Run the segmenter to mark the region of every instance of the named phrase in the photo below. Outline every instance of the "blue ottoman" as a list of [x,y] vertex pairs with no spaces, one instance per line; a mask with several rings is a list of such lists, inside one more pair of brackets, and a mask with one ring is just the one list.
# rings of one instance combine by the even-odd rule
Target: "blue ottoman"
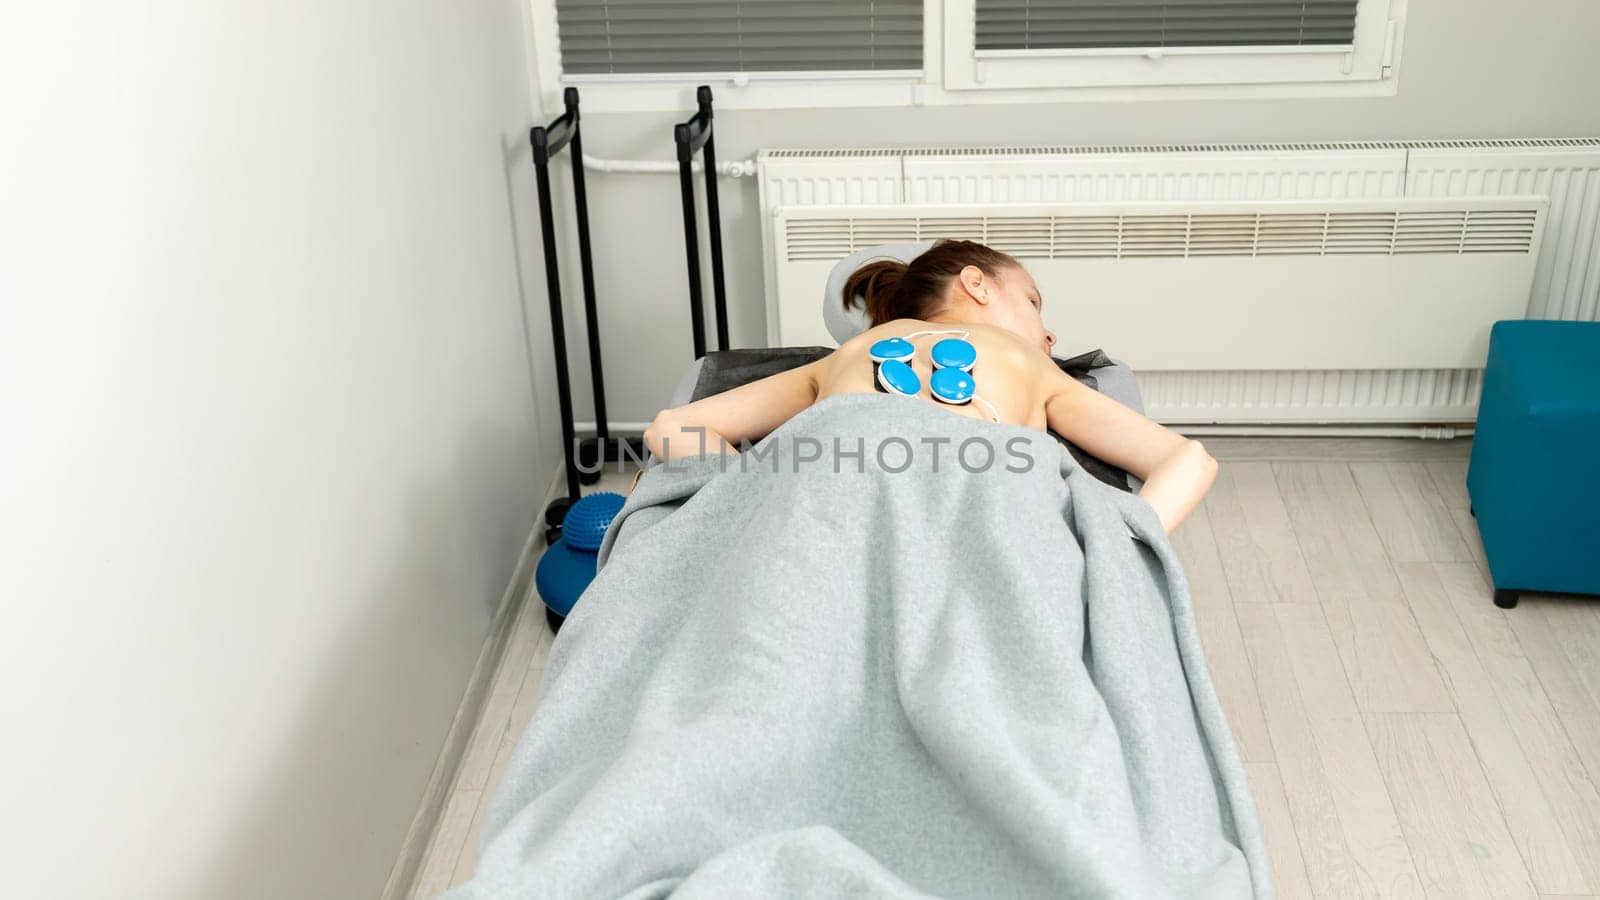
[[1514,607],[1522,591],[1600,594],[1600,322],[1504,321],[1494,324],[1467,480],[1467,485],[1495,589],[1494,602],[1504,608]]

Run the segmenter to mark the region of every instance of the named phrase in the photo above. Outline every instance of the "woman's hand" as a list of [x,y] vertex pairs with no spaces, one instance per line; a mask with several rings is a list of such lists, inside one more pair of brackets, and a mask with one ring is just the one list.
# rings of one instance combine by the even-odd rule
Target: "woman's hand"
[[1196,439],[1184,439],[1182,444],[1165,458],[1144,480],[1139,496],[1149,502],[1156,512],[1165,531],[1169,534],[1193,511],[1215,480],[1219,465]]

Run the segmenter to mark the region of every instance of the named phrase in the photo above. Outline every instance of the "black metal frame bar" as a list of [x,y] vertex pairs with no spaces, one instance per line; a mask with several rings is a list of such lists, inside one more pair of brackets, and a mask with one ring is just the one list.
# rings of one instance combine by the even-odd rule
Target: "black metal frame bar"
[[718,349],[729,349],[726,300],[713,130],[712,92],[708,85],[700,85],[697,90],[698,112],[688,120],[674,126],[674,138],[677,148],[686,250],[691,322],[695,359],[703,357],[707,353],[699,254],[699,244],[692,176],[692,160],[697,151],[702,150]]
[[[534,126],[530,132],[538,195],[538,201],[560,411],[566,496],[555,501],[545,512],[552,539],[570,505],[580,497],[579,483],[597,482],[603,462],[622,458],[621,449],[609,434],[606,407],[581,135],[578,89],[567,86],[563,96],[565,112],[546,126]],[[549,162],[569,145],[588,346],[597,434],[594,438],[576,442],[550,183]],[[575,465],[574,452],[585,465]]]

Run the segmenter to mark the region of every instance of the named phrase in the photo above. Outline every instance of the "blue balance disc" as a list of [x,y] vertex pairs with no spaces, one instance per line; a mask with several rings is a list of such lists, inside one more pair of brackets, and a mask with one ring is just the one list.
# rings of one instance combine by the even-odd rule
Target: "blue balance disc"
[[977,355],[975,347],[966,340],[955,338],[939,340],[931,349],[930,354],[934,367],[939,369],[951,368],[963,371],[970,371],[976,363]]
[[877,379],[880,389],[888,393],[903,396],[914,396],[920,392],[921,386],[920,378],[907,363],[899,360],[887,360],[877,365]]
[[563,521],[561,538],[546,549],[539,562],[535,576],[535,587],[541,599],[552,611],[564,617],[569,614],[583,592],[595,577],[597,568],[597,552],[608,527],[622,507],[626,498],[619,494],[604,492],[584,497],[570,507]]
[[623,495],[612,492],[599,492],[582,497],[570,507],[562,523],[563,538],[569,546],[579,550],[598,551],[607,529],[627,500]]
[[869,357],[875,362],[884,362],[890,360],[898,360],[904,362],[909,362],[915,354],[915,346],[907,340],[900,338],[888,338],[874,343],[869,348]]
[[975,391],[975,382],[971,375],[957,368],[941,368],[934,372],[930,378],[930,390],[935,399],[948,404],[965,404],[971,400]]
[[569,615],[584,590],[596,575],[597,553],[571,549],[563,539],[547,547],[540,559],[535,576],[535,585],[541,599],[550,610],[563,617]]

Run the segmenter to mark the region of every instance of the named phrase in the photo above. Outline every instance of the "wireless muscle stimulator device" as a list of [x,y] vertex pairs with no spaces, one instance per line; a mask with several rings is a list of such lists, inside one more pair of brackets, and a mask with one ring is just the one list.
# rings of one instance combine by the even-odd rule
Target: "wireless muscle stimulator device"
[[967,339],[969,332],[956,330],[941,331],[919,331],[906,336],[884,339],[873,344],[868,352],[874,366],[874,380],[878,391],[899,396],[915,397],[921,392],[921,380],[910,364],[916,354],[916,346],[908,339],[926,335],[958,335],[936,342],[931,349],[930,356],[934,370],[929,379],[929,390],[935,400],[950,405],[962,405],[975,400],[984,405],[996,423],[1000,419],[992,404],[976,394],[976,384],[972,372],[977,359],[976,349]]

